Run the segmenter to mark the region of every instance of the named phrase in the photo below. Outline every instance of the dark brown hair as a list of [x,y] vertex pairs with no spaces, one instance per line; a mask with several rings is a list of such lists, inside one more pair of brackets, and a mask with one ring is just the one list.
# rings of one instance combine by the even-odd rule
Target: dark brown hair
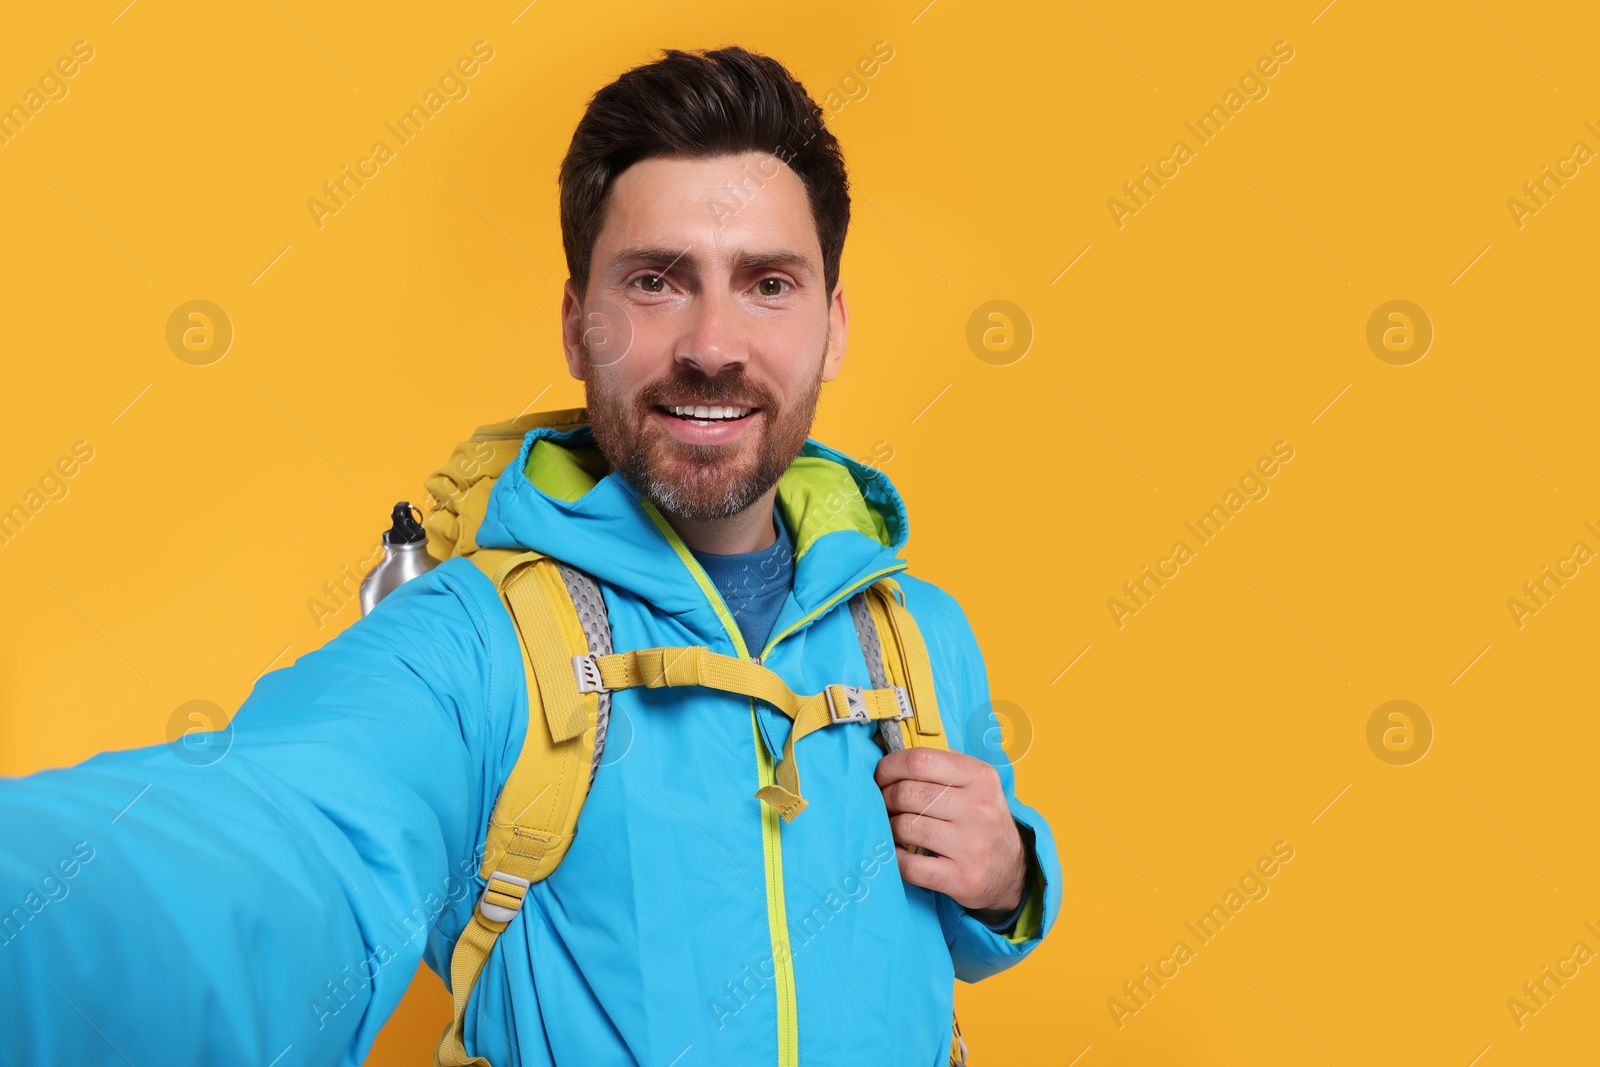
[[614,180],[631,165],[644,159],[665,155],[702,158],[753,151],[769,151],[794,171],[805,186],[823,257],[825,296],[830,296],[837,281],[850,210],[847,176],[840,145],[822,122],[822,112],[799,82],[777,60],[734,46],[715,50],[684,51],[665,48],[659,60],[629,70],[594,94],[577,126],[560,170],[560,219],[568,271],[581,296],[587,291],[593,248],[605,221],[605,203]]

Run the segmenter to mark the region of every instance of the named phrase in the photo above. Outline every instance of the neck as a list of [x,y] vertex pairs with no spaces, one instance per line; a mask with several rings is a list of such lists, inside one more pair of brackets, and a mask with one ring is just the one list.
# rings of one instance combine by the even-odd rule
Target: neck
[[776,494],[775,485],[742,512],[725,519],[701,520],[688,519],[663,512],[664,517],[692,551],[721,555],[760,551],[770,547],[778,540],[773,511]]

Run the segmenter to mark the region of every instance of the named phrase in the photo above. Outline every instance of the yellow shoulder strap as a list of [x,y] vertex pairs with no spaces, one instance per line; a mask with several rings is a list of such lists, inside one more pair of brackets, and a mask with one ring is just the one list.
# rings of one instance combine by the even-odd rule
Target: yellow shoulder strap
[[[867,603],[879,635],[887,678],[892,685],[903,685],[910,689],[916,713],[913,728],[905,729],[906,723],[901,723],[905,747],[927,747],[948,748],[934,697],[931,661],[919,629],[903,602],[903,592],[891,578],[883,578],[868,589]],[[967,1051],[957,1016],[953,1011],[949,1067],[966,1067]]]
[[903,593],[893,578],[883,578],[867,589],[867,603],[875,624],[883,651],[885,672],[890,684],[905,687],[909,692],[915,713],[913,729],[903,731],[906,747],[947,747],[935,695],[931,664],[920,630],[903,601]]
[[470,558],[495,584],[512,617],[523,652],[528,694],[528,727],[518,759],[499,796],[490,819],[480,872],[488,885],[451,955],[452,1020],[440,1036],[435,1059],[436,1067],[491,1067],[488,1060],[467,1055],[463,1043],[463,1023],[470,994],[498,937],[515,916],[531,884],[548,876],[560,863],[572,841],[588,788],[598,712],[598,695],[578,691],[571,658],[589,654],[587,639],[555,561],[537,552],[479,548]]

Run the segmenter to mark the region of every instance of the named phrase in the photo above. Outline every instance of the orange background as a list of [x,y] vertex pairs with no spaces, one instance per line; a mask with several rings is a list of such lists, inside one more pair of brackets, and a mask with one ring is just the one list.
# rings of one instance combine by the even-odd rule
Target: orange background
[[[1582,942],[1600,951],[1600,869],[1593,842],[1598,569],[1569,560],[1575,541],[1600,551],[1593,320],[1600,177],[1581,164],[1535,214],[1507,205],[1600,126],[1593,8],[1505,3],[1176,5],[736,4],[324,5],[295,0],[221,6],[110,1],[12,12],[0,42],[0,103],[20,99],[80,39],[94,55],[0,152],[0,193],[11,206],[0,272],[6,400],[0,431],[0,508],[21,502],[80,440],[94,453],[0,552],[0,773],[21,774],[167,738],[175,708],[196,699],[235,709],[265,668],[290,663],[357,617],[353,604],[318,622],[307,603],[369,556],[389,512],[476,424],[583,401],[560,361],[556,168],[589,93],[662,48],[742,44],[784,60],[826,107],[851,165],[855,214],[843,268],[854,325],[842,377],[826,389],[814,437],[882,465],[910,503],[913,570],[961,599],[985,648],[995,698],[1013,703],[1019,794],[1052,820],[1066,872],[1062,922],[1026,964],[956,995],[975,1064],[1566,1064],[1594,1054],[1600,969],[1585,965],[1537,1012],[1515,1018],[1506,1002]],[[480,39],[495,56],[346,206],[318,226],[306,205]],[[369,1062],[425,1063],[448,1010],[441,982],[424,971]],[[222,359],[191,366],[166,341],[173,310],[197,298],[221,307],[235,334]],[[1185,930],[1281,840],[1295,851],[1209,945]],[[1208,544],[1186,530],[1281,440],[1294,452]],[[1427,351],[1368,347],[1368,318],[1389,300],[1412,301],[1435,333]],[[1108,602],[1182,540],[1194,554],[1120,628]],[[1293,55],[1256,83],[1209,144],[1187,129],[1282,41]],[[1195,953],[1135,1014],[1109,1003],[1183,939]],[[1507,604],[1547,565],[1577,570],[1537,612],[1516,617]],[[1192,155],[1140,206],[1122,191],[1183,139]],[[1416,705],[1406,728],[1368,721],[1390,699]],[[869,80],[849,77],[880,40],[894,52]],[[992,299],[1016,305],[1008,320],[969,320]]]

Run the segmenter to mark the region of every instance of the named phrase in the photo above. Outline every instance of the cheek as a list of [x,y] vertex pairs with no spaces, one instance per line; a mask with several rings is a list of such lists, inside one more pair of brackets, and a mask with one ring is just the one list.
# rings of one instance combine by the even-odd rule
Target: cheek
[[640,393],[641,388],[647,383],[635,380],[620,366],[613,366],[591,373],[590,385],[600,400],[615,412],[616,416],[633,421],[637,410],[647,405]]
[[776,414],[785,419],[792,419],[808,404],[815,373],[815,367],[805,370],[791,365],[778,372],[773,370],[760,378],[769,395],[770,405],[776,408]]
[[766,380],[782,383],[786,393],[793,395],[808,390],[824,366],[828,337],[827,321],[821,309],[814,311],[808,309],[803,315],[796,313],[777,319],[753,322],[747,335],[752,359],[751,369]]
[[632,345],[625,358],[605,369],[613,395],[627,396],[639,402],[641,391],[658,383],[670,382],[676,378],[686,378],[692,373],[692,367],[679,367],[673,355],[681,341],[675,331],[642,323],[635,328]]

